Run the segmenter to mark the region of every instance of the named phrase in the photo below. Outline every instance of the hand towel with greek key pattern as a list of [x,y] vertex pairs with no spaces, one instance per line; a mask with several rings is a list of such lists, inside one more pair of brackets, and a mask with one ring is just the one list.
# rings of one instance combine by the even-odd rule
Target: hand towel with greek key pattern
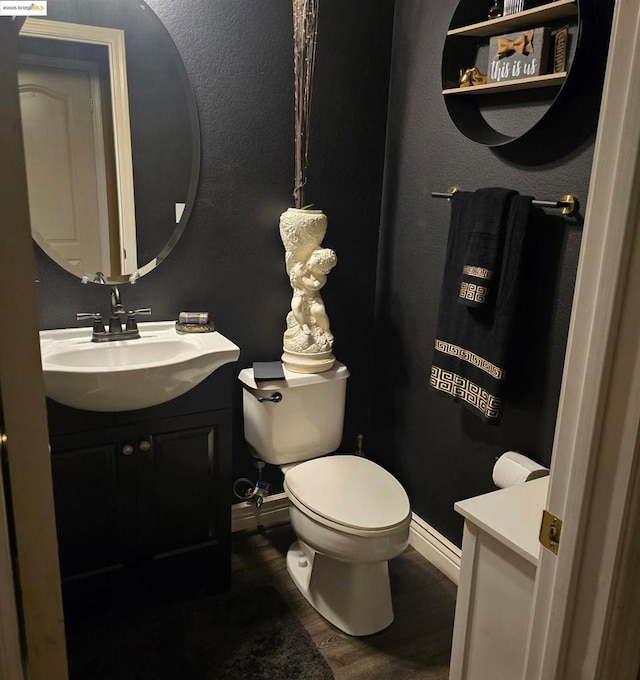
[[495,301],[494,292],[498,285],[503,246],[511,199],[517,192],[511,190],[498,188],[478,189],[471,197],[472,226],[468,238],[467,252],[461,270],[460,289],[457,302],[470,307],[491,306]]
[[[440,297],[434,355],[430,383],[437,390],[452,397],[487,422],[498,423],[502,415],[506,391],[507,368],[506,363],[515,315],[525,237],[533,197],[523,196],[512,190],[492,190],[473,192],[456,192],[451,199],[451,218],[447,248],[447,254]],[[492,205],[496,212],[496,223],[501,216],[500,235],[493,258],[468,264],[475,227],[492,209],[486,199],[488,195],[497,199]],[[461,273],[467,265],[494,272],[492,279],[483,279],[491,282],[490,304],[481,304],[474,307],[459,303],[461,292]],[[479,280],[468,273],[469,278],[462,281]],[[480,206],[483,214],[477,213]]]

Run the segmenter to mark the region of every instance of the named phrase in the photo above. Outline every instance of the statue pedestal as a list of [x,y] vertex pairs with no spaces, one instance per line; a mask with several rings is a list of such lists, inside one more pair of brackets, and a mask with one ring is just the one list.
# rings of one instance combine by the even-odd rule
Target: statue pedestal
[[281,359],[285,367],[292,372],[303,373],[321,373],[330,370],[336,361],[332,351],[309,353],[307,354],[284,349]]

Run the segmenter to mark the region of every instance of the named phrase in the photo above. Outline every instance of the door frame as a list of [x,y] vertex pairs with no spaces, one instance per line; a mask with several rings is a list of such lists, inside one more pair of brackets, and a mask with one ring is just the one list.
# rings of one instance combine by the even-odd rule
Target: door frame
[[16,630],[15,621],[2,619],[3,635],[13,638],[18,634],[23,643],[24,675],[31,680],[67,680],[67,669],[64,625],[58,556],[44,385],[41,367],[38,332],[40,315],[36,287],[36,268],[30,229],[27,186],[17,79],[17,36],[21,22],[2,17],[0,21],[0,104],[0,223],[0,316],[3,320],[0,335],[0,389],[5,429],[12,522],[17,590],[7,590],[10,584],[5,577],[0,583],[0,599],[14,601],[20,612],[20,632]]
[[7,500],[4,493],[3,467],[1,462],[4,456],[5,439],[2,408],[0,404],[0,591],[1,595],[0,600],[0,677],[18,680],[24,680],[22,661],[22,650],[20,640],[17,604],[14,592],[14,575],[11,557],[12,553],[9,535],[9,528],[7,514]]
[[640,655],[636,642],[640,633],[640,581],[632,576],[640,557],[640,471],[638,451],[640,412],[640,123],[640,0],[619,0],[616,4],[594,158],[556,428],[547,509],[563,520],[558,556],[541,548],[524,673],[525,680],[561,680],[565,678],[637,678]]

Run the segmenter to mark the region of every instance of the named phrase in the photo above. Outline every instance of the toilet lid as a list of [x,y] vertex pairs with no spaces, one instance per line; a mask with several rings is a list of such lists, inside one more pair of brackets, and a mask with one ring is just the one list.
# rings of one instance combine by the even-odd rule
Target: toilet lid
[[410,504],[404,488],[389,472],[370,460],[353,455],[334,455],[306,461],[292,468],[285,474],[286,489],[301,503],[317,514],[339,524],[356,529],[378,530],[392,527],[405,521],[410,513]]

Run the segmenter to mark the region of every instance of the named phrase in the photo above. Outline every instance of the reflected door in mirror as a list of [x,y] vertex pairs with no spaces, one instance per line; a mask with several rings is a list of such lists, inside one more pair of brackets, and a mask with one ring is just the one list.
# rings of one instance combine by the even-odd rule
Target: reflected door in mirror
[[89,61],[32,59],[21,65],[19,73],[20,95],[33,234],[37,242],[48,242],[78,271],[116,272],[120,270],[122,257],[119,239],[117,214],[109,203],[106,177],[114,172],[105,152],[105,137],[109,130],[109,121],[104,121],[98,64]]

